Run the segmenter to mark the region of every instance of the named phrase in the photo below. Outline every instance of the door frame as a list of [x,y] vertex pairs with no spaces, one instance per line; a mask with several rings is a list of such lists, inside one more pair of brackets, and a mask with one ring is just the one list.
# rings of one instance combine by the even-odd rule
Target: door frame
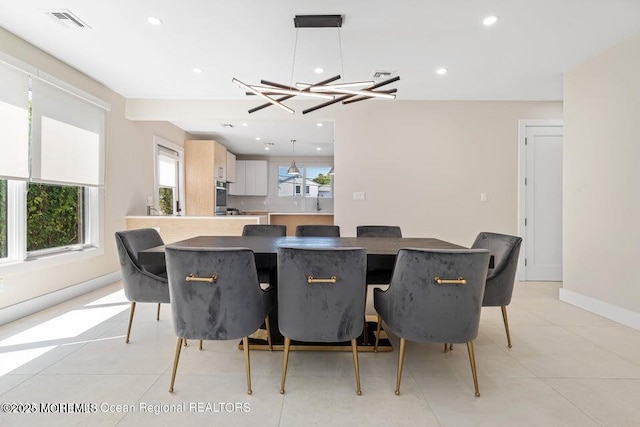
[[531,127],[564,126],[564,120],[560,119],[524,119],[518,121],[518,234],[523,238],[523,243],[519,255],[518,266],[515,278],[519,281],[527,281],[525,270],[526,244],[524,238],[526,235],[525,223],[526,209],[526,190],[525,186],[526,168],[525,140],[527,127]]

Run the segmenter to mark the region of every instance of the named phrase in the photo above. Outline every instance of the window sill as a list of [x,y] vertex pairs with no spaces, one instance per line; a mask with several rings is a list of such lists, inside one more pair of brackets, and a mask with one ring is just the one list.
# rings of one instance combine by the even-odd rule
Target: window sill
[[76,251],[54,254],[24,261],[8,261],[0,263],[0,275],[11,275],[31,272],[42,269],[89,259],[102,255],[105,251],[101,248],[97,248],[94,247]]

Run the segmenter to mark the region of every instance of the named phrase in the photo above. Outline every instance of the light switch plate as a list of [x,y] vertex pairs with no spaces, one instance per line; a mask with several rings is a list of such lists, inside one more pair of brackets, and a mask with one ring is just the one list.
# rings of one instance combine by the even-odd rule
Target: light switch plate
[[487,202],[488,200],[488,198],[487,193],[481,193],[480,198],[481,202]]
[[353,200],[356,201],[362,201],[366,200],[366,193],[364,192],[353,192]]

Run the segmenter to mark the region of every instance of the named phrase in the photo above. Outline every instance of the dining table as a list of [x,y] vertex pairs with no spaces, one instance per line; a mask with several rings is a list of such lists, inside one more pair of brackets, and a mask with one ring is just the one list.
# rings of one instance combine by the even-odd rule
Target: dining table
[[[285,236],[281,237],[259,236],[198,236],[170,244],[146,249],[138,252],[138,260],[141,265],[166,265],[165,256],[165,247],[216,248],[248,248],[253,251],[257,269],[269,270],[269,285],[277,289],[277,252],[279,247],[308,248],[337,248],[352,247],[365,248],[367,255],[367,277],[376,279],[367,281],[368,285],[389,283],[398,251],[402,248],[413,248],[439,250],[468,249],[463,246],[435,238],[396,237],[301,237]],[[292,350],[318,350],[351,351],[350,343],[300,343],[292,341]],[[272,342],[274,350],[281,350],[284,338],[278,330],[277,311],[277,292],[274,292],[274,308],[269,316]],[[358,351],[373,351],[373,345],[376,322],[366,322],[363,333],[358,342]],[[267,350],[265,332],[250,337],[250,349]],[[381,344],[378,351],[393,351],[390,342],[386,339],[381,339]],[[492,267],[493,257],[491,257],[490,267]]]

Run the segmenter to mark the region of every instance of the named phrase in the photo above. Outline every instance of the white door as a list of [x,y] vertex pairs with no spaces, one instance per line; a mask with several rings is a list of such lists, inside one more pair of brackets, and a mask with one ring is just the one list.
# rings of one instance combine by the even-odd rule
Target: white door
[[524,243],[524,280],[535,281],[562,281],[562,152],[563,126],[525,126],[525,179],[524,202],[525,206]]

